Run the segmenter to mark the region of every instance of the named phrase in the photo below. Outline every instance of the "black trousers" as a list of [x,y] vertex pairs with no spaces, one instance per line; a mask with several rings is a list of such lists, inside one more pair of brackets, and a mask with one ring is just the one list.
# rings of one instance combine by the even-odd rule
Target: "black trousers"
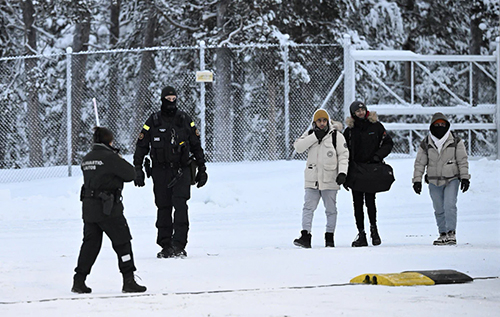
[[369,221],[371,226],[376,226],[376,212],[377,214],[375,199],[375,193],[368,193],[356,191],[352,190],[353,203],[354,207],[354,214],[357,228],[359,232],[364,231],[364,216],[363,205],[366,204]]
[[[179,169],[159,167],[153,167],[152,174],[154,186],[155,203],[157,207],[157,217],[156,226],[158,230],[157,239],[157,244],[164,248],[171,246],[181,249],[184,249],[187,243],[187,239],[189,227],[188,210],[187,202],[190,197],[191,176],[189,167],[181,168],[182,175],[179,174]],[[170,188],[168,188],[169,183],[177,177],[174,185]]]
[[94,223],[88,222],[84,222],[83,236],[83,242],[81,247],[77,265],[74,272],[85,276],[90,274],[91,269],[96,260],[101,248],[104,232],[111,239],[112,246],[118,257],[118,264],[120,272],[126,276],[131,274],[136,270],[130,241],[132,239],[128,225],[124,216],[121,215],[118,217],[109,218],[101,222]]

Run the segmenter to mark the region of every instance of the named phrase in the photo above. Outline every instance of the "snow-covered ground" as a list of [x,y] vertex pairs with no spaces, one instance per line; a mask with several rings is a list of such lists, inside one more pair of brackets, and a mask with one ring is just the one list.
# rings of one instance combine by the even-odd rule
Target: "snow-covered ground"
[[450,285],[396,287],[368,285],[345,285],[355,276],[366,273],[396,273],[408,270],[456,269],[475,278],[500,276],[500,161],[474,160],[470,162],[471,187],[468,193],[459,193],[458,246],[435,247],[431,244],[438,234],[426,185],[421,196],[414,194],[411,185],[413,159],[389,159],[397,179],[390,192],[377,195],[379,231],[384,242],[379,247],[353,248],[349,246],[356,235],[350,193],[343,190],[338,195],[339,216],[335,236],[336,248],[324,248],[324,209],[321,203],[316,213],[313,226],[313,249],[298,249],[291,242],[299,236],[303,198],[303,161],[284,161],[229,164],[208,164],[209,182],[203,189],[193,188],[190,203],[190,233],[186,259],[157,259],[155,219],[156,214],[150,178],[143,189],[126,183],[124,194],[125,213],[131,229],[138,276],[148,289],[145,294],[127,295],[121,294],[121,276],[118,271],[116,257],[107,238],[87,283],[94,290],[89,296],[70,293],[72,278],[82,237],[81,207],[78,196],[83,177],[57,178],[0,185],[0,316],[86,316],[95,315],[120,316],[370,316],[500,316],[500,279],[478,279],[471,283]]

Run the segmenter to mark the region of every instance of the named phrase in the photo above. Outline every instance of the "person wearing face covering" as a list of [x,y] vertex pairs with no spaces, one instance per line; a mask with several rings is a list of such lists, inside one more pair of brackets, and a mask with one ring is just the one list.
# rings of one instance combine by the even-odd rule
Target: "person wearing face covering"
[[[190,198],[190,186],[195,183],[199,189],[206,184],[208,177],[206,171],[204,151],[201,146],[200,134],[193,121],[186,113],[177,108],[177,93],[173,87],[167,86],[161,91],[161,110],[150,115],[139,134],[133,160],[136,173],[134,184],[139,187],[145,186],[145,175],[143,169],[146,155],[150,155],[152,162],[151,176],[154,184],[153,188],[157,210],[157,244],[161,247],[161,251],[157,254],[157,258],[187,257],[186,247],[189,227],[188,210],[187,202]],[[197,166],[197,172],[193,178],[190,166],[193,155]]]
[[432,199],[439,236],[433,243],[435,245],[455,245],[457,242],[456,237],[457,215],[457,199],[459,188],[465,193],[469,188],[471,175],[469,173],[467,152],[463,141],[453,134],[450,128],[450,123],[442,113],[435,113],[432,118],[430,126],[430,132],[422,141],[418,150],[414,165],[413,181],[413,188],[416,194],[420,195],[422,188],[422,176],[429,185],[429,193]]

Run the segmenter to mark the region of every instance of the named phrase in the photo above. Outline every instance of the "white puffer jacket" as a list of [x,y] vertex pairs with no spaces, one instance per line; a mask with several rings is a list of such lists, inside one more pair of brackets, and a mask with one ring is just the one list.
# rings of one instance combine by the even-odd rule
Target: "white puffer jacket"
[[[322,140],[320,144],[314,133],[309,134],[308,130],[299,138],[295,141],[294,146],[297,153],[302,153],[308,150],[308,154],[306,166],[304,174],[305,180],[305,187],[323,190],[337,190],[341,187],[336,183],[336,178],[339,173],[343,173],[347,174],[349,153],[344,137],[341,132],[342,128],[342,123],[335,121],[330,121],[330,127],[329,131]],[[336,148],[334,148],[332,141],[332,134],[336,129]]]

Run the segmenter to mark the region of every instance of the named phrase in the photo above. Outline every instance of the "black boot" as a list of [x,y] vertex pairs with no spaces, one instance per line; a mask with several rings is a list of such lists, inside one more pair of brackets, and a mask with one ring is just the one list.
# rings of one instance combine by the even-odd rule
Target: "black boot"
[[185,258],[187,257],[187,253],[184,248],[177,246],[174,245],[172,248],[173,250],[173,257],[181,258]]
[[366,238],[366,234],[364,230],[360,232],[359,232],[356,239],[352,243],[352,247],[359,247],[368,246],[367,240]]
[[170,258],[174,256],[174,251],[172,247],[170,246],[166,247],[163,247],[161,251],[157,253],[157,258]]
[[333,233],[326,232],[325,235],[325,247],[334,247],[334,237]]
[[311,241],[312,235],[306,230],[302,230],[301,233],[301,237],[293,241],[294,245],[305,248],[311,248]]
[[71,291],[74,293],[84,294],[85,293],[91,293],[91,288],[90,288],[85,285],[85,281],[86,277],[85,275],[79,274],[78,273],[74,275],[74,280],[73,285]]
[[378,233],[378,230],[376,225],[372,225],[371,227],[370,225],[370,231],[372,240],[372,244],[373,246],[377,246],[381,244],[381,239]]
[[125,293],[140,293],[145,292],[147,288],[136,283],[134,275],[130,275],[124,276],[123,281],[123,285],[122,292]]

